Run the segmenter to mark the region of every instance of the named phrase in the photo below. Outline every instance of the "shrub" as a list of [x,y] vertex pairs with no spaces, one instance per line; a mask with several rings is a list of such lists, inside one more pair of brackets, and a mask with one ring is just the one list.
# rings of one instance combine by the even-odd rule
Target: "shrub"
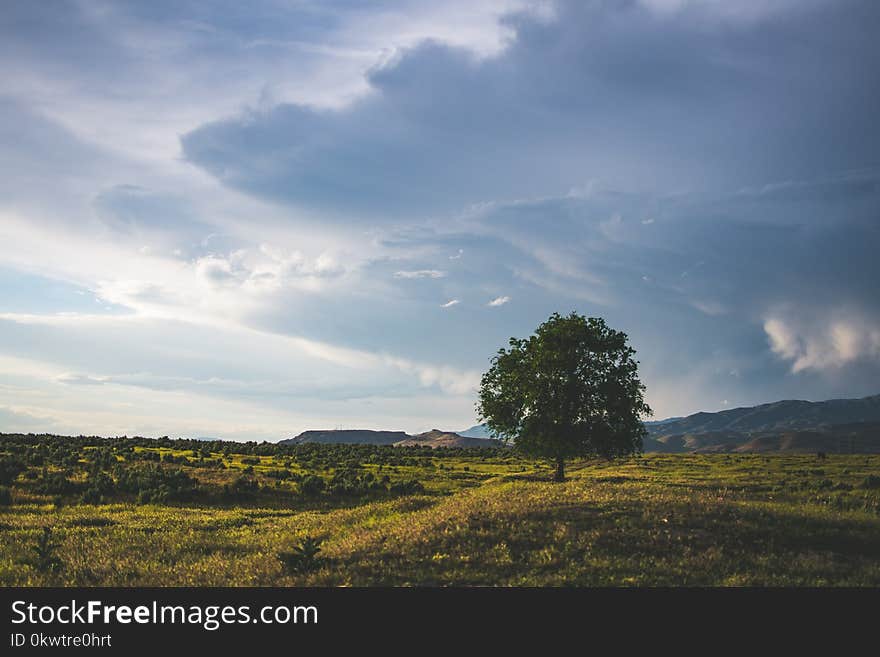
[[287,573],[297,573],[301,574],[313,571],[319,568],[324,560],[317,556],[321,549],[320,545],[324,540],[309,536],[306,536],[299,545],[295,546],[291,552],[279,552],[277,555]]
[[308,496],[314,496],[319,494],[325,489],[325,480],[321,477],[314,475],[307,475],[302,480],[299,485],[302,494]]
[[44,527],[42,532],[38,538],[36,545],[31,548],[33,555],[24,561],[29,565],[39,572],[45,573],[57,571],[63,569],[63,562],[56,556],[55,551],[57,546],[52,540],[52,531],[50,527]]
[[880,488],[880,476],[876,475],[870,474],[863,480],[861,484],[861,488],[868,489],[875,489]]
[[260,489],[260,485],[254,478],[246,476],[240,476],[231,484],[224,485],[222,495],[223,499],[228,502],[244,501],[251,500]]
[[344,469],[336,472],[330,481],[327,491],[330,495],[339,496],[363,496],[368,494],[373,491],[385,491],[385,485],[376,480],[374,475],[368,472],[364,473],[360,473],[356,470],[352,469]]
[[94,467],[99,468],[109,468],[116,464],[117,460],[113,450],[109,448],[99,448],[88,452],[87,452],[89,459]]
[[138,503],[160,503],[168,501],[184,501],[192,498],[196,489],[196,481],[182,470],[176,469],[166,469],[154,464],[150,464],[139,468],[123,468],[118,471],[118,477],[117,488],[121,491],[137,494]]
[[111,494],[115,488],[115,484],[112,478],[104,472],[98,471],[90,473],[86,483],[87,488],[83,493],[80,499],[81,503],[86,504],[101,504],[104,500],[106,495]]
[[83,504],[88,504],[97,505],[103,503],[103,495],[97,488],[87,488],[82,494],[79,501]]
[[63,471],[51,472],[44,470],[35,487],[35,492],[52,495],[62,495],[77,491],[81,486],[68,478],[68,473]]
[[285,480],[291,478],[291,474],[288,470],[284,469],[272,469],[264,472],[265,476],[279,480]]
[[21,460],[15,457],[4,456],[0,458],[0,485],[8,485],[14,482],[18,475],[26,469],[26,464]]
[[425,489],[423,484],[417,480],[408,480],[397,482],[391,485],[390,489],[392,493],[405,495],[408,494],[414,494],[423,493]]
[[177,456],[169,452],[162,456],[162,461],[168,463],[174,463],[184,465],[191,465],[191,463],[185,455],[181,455]]

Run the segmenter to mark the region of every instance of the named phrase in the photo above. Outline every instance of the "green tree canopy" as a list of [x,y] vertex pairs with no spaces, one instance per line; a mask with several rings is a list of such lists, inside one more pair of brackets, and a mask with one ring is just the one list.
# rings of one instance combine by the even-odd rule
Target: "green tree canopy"
[[490,368],[482,377],[477,412],[494,434],[504,440],[510,440],[525,454],[552,459],[556,465],[556,480],[564,480],[564,460],[578,456],[597,456],[609,459],[641,452],[643,436],[647,435],[641,418],[652,414],[644,399],[645,386],[639,381],[634,349],[627,344],[627,334],[608,327],[603,319],[583,317],[575,313],[565,316],[555,313],[527,339],[510,338],[508,349],[502,348],[492,359]]

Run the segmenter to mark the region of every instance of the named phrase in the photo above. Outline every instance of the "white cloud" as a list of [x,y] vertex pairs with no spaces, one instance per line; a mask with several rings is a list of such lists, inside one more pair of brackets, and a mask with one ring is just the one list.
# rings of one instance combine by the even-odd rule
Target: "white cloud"
[[398,271],[394,273],[394,278],[407,279],[430,278],[434,279],[446,277],[446,272],[438,270],[411,270],[409,271]]
[[775,0],[771,2],[762,0],[639,0],[639,4],[659,14],[673,14],[685,11],[693,11],[710,20],[741,21],[745,22],[758,20],[784,10],[792,6],[802,6],[822,0]]
[[[396,357],[392,355],[344,347],[297,336],[279,334],[247,327],[221,318],[202,317],[201,321],[181,320],[169,324],[166,319],[132,315],[116,316],[88,315],[72,313],[49,315],[0,313],[0,320],[20,325],[49,328],[54,339],[52,347],[59,357],[65,350],[63,336],[68,335],[71,340],[96,341],[106,345],[112,342],[141,344],[141,350],[131,355],[140,362],[147,363],[158,357],[144,344],[151,335],[167,345],[176,343],[192,349],[195,341],[200,341],[203,348],[212,353],[218,367],[227,361],[237,369],[246,366],[252,372],[258,363],[276,376],[279,369],[320,371],[325,378],[331,365],[342,379],[348,379],[358,371],[371,378],[381,374],[388,375],[387,368],[407,374],[415,374],[423,386],[438,386],[445,391],[457,393],[468,388],[478,374],[473,371]],[[57,382],[70,384],[129,383],[141,376],[110,377],[100,374],[75,374],[64,370],[51,377]],[[173,371],[188,364],[172,358],[167,364]],[[149,379],[187,379],[176,375],[160,376],[150,374]],[[212,327],[211,338],[198,338],[207,326]],[[239,345],[241,354],[234,351],[231,345]],[[316,379],[306,377],[312,386]],[[166,354],[166,349],[159,349],[158,354]],[[187,353],[195,357],[200,351]]]
[[60,383],[71,385],[102,385],[112,380],[108,377],[99,377],[86,374],[67,372],[55,376],[55,380]]
[[695,299],[690,301],[690,305],[706,315],[713,316],[719,316],[727,313],[728,311],[724,304],[712,299]]
[[491,307],[496,307],[501,306],[507,304],[510,300],[510,296],[500,296],[488,302],[487,305]]
[[436,386],[448,394],[461,395],[471,395],[476,391],[482,374],[475,370],[462,370],[453,367],[421,364],[398,358],[388,358],[387,361],[404,372],[413,372],[418,376],[421,386],[432,387]]
[[[471,420],[472,395],[481,375],[478,371],[338,346],[298,337],[274,334],[216,320],[208,326],[141,316],[51,315],[5,314],[0,315],[0,344],[15,343],[23,353],[38,355],[40,360],[6,356],[0,347],[0,368],[15,373],[0,390],[0,404],[28,412],[61,418],[66,431],[97,433],[147,431],[153,436],[210,425],[214,434],[227,436],[251,426],[262,437],[284,437],[283,431],[327,427],[340,420],[373,428],[387,428],[383,421],[412,432],[455,421],[465,423]],[[137,409],[114,407],[112,402],[137,404]],[[91,418],[88,409],[98,411]],[[224,416],[231,423],[223,427]]]
[[452,299],[447,302],[441,305],[441,307],[446,308],[448,308],[459,304],[461,300],[457,299]]
[[52,418],[44,414],[36,413],[18,408],[13,408],[0,406],[0,423],[2,423],[3,431],[7,433],[40,430],[44,431],[55,424]]
[[207,256],[196,261],[195,266],[196,277],[202,281],[210,285],[222,285],[234,278],[232,264],[229,259],[216,256]]
[[880,324],[858,313],[847,311],[837,311],[813,318],[770,316],[764,322],[764,330],[768,337],[772,351],[781,358],[791,362],[791,370],[795,373],[808,370],[822,371],[839,368],[863,360],[880,360]]

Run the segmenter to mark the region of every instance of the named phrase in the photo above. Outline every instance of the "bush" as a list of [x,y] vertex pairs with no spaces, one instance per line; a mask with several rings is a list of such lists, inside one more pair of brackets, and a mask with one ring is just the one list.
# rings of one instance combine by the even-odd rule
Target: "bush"
[[875,489],[880,488],[880,476],[872,474],[865,477],[861,484],[861,488],[868,489]]
[[0,458],[0,485],[9,485],[13,483],[20,473],[26,469],[25,462],[15,457],[8,456],[4,456]]
[[169,500],[169,492],[167,487],[159,486],[161,487],[155,488],[143,489],[138,491],[136,501],[141,505],[154,503],[155,504],[161,504]]
[[303,478],[299,485],[302,494],[308,496],[314,496],[319,494],[325,489],[325,480],[319,476],[313,475],[308,475]]
[[109,448],[99,448],[88,452],[87,452],[89,460],[96,469],[106,468],[110,468],[116,464],[117,460],[113,450]]
[[182,470],[176,469],[166,469],[154,464],[137,468],[123,468],[118,471],[118,481],[116,485],[120,491],[136,494],[138,503],[162,503],[170,501],[185,501],[192,498],[196,490],[196,481]]
[[229,502],[245,501],[253,499],[255,495],[260,489],[260,485],[254,478],[246,476],[240,476],[231,484],[224,485],[222,495],[223,500]]
[[162,456],[162,462],[178,464],[185,465],[190,465],[191,463],[185,455],[181,455],[177,456],[169,452]]
[[106,496],[112,494],[115,488],[115,484],[112,478],[104,472],[98,471],[90,473],[86,483],[87,488],[81,496],[80,501],[84,504],[100,504],[104,502]]
[[83,504],[97,505],[103,503],[103,495],[97,489],[89,488],[84,491],[80,497],[80,503]]
[[52,540],[52,531],[50,527],[44,527],[42,532],[38,538],[36,545],[31,548],[33,555],[23,561],[31,566],[36,570],[43,573],[57,571],[63,569],[63,562],[54,554],[57,546]]
[[425,489],[423,484],[417,480],[405,480],[407,481],[402,481],[392,484],[390,489],[392,493],[405,495],[423,493]]
[[8,506],[12,504],[12,500],[11,489],[6,486],[0,486],[0,506]]
[[324,540],[308,536],[306,536],[299,545],[295,546],[291,552],[279,552],[277,555],[283,566],[286,572],[302,574],[316,570],[321,566],[323,560],[317,556],[321,549],[320,545]]
[[39,493],[53,495],[63,495],[77,491],[81,486],[68,478],[68,473],[63,471],[51,472],[44,470],[40,478],[35,486],[35,491]]
[[330,482],[327,490],[330,495],[339,496],[364,496],[371,492],[380,490],[384,492],[386,490],[385,485],[376,480],[374,475],[368,472],[362,474],[353,469],[344,469],[336,472]]
[[286,480],[291,478],[291,473],[286,469],[272,469],[264,472],[265,476],[279,480]]

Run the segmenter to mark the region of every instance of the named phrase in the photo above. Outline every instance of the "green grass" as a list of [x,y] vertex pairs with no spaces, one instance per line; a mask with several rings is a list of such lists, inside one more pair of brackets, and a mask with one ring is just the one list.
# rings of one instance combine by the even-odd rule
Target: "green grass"
[[[424,494],[312,508],[299,502],[241,507],[191,506],[51,504],[22,494],[14,505],[0,509],[0,585],[90,585],[331,585],[676,586],[681,585],[880,586],[880,489],[872,486],[870,477],[880,475],[880,455],[830,455],[822,462],[812,455],[652,455],[612,464],[575,462],[569,469],[569,480],[562,485],[548,482],[549,467],[509,457],[485,460],[475,458],[421,459],[396,468],[394,478],[416,478],[427,486]],[[301,574],[288,572],[276,555],[291,550],[308,535],[321,540],[321,568]],[[44,573],[22,563],[46,525],[52,527],[62,570]],[[274,457],[263,457],[254,471],[279,467]],[[225,477],[224,472],[193,471],[198,478]],[[240,455],[233,455],[231,469],[241,468]]]

